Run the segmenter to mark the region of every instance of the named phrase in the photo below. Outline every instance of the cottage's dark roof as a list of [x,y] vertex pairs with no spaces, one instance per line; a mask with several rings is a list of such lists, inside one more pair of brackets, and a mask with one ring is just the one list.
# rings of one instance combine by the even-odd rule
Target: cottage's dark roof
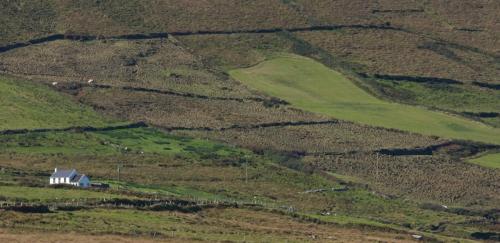
[[71,182],[79,182],[80,180],[81,179],[86,175],[82,174],[80,175],[76,175],[73,179],[72,177]]
[[77,172],[73,169],[69,170],[65,170],[59,169],[50,176],[53,178],[58,178],[65,177],[69,177],[72,172],[74,171]]

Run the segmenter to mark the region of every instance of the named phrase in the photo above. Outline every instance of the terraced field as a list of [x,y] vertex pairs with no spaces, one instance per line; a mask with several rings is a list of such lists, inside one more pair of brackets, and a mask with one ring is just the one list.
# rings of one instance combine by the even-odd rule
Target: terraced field
[[[301,172],[302,161],[296,157],[271,153],[259,153],[200,138],[191,138],[180,135],[166,134],[152,128],[122,128],[108,131],[51,131],[33,132],[21,131],[17,134],[5,134],[1,135],[0,155],[2,191],[0,195],[2,200],[9,202],[50,203],[55,200],[63,202],[85,201],[103,198],[112,199],[147,200],[153,198],[186,198],[194,200],[214,200],[231,203],[256,204],[264,210],[279,210],[286,208],[296,213],[294,217],[331,223],[330,232],[336,224],[347,225],[348,229],[356,231],[358,227],[376,227],[365,234],[381,235],[378,229],[389,229],[398,232],[408,230],[397,226],[408,221],[415,221],[413,228],[428,228],[437,218],[447,218],[453,225],[465,219],[451,212],[438,212],[420,208],[418,204],[410,203],[399,200],[389,200],[371,193],[358,184],[350,184],[309,172]],[[85,205],[74,212],[98,222],[114,222],[115,228],[103,232],[99,223],[78,232],[94,234],[126,234],[144,237],[152,233],[165,236],[172,232],[161,227],[176,227],[175,237],[190,239],[197,238],[191,233],[205,231],[199,224],[187,229],[176,222],[185,218],[164,218],[176,213],[141,212],[133,209],[123,210],[92,209]],[[106,192],[50,188],[46,187],[47,174],[56,166],[75,167],[93,176],[94,181],[109,182],[112,191]],[[49,219],[42,214],[33,213],[28,220],[22,212],[6,211],[1,213],[2,227],[20,230],[75,231],[72,225],[57,229],[52,225],[67,221],[70,214],[60,210]],[[187,219],[204,215],[218,221],[230,212],[231,218],[241,214],[257,216],[259,211],[246,211],[205,210],[201,212],[184,215]],[[204,233],[196,239],[209,240],[230,239],[229,235],[246,235],[249,228],[215,235]],[[156,225],[131,226],[130,222],[139,220],[143,217],[156,217],[160,215],[163,219]],[[465,237],[479,229],[472,227],[448,232],[443,236],[457,234]],[[275,222],[283,224],[296,224],[297,222],[272,213],[265,213],[265,217],[278,217]],[[71,98],[46,88],[46,92],[72,104]],[[380,209],[370,217],[383,218],[385,223],[364,217],[373,210],[372,206]],[[281,233],[275,232],[267,237],[271,240],[289,239]],[[420,136],[416,144],[433,144],[435,140]],[[335,188],[321,193],[303,193],[315,188]],[[119,163],[123,166],[120,181],[116,181],[116,167]],[[395,143],[406,138],[406,134],[394,132]],[[33,109],[50,109],[42,103],[33,102]],[[340,126],[347,132],[352,129],[357,129],[353,123]],[[367,148],[382,146],[373,137]],[[336,212],[335,216],[320,216],[323,210]],[[428,233],[424,233],[428,238],[444,237]],[[317,232],[325,240],[333,236]],[[326,140],[324,149],[328,149],[332,140]],[[412,216],[413,211],[426,216]],[[16,223],[20,217],[24,220],[22,225]],[[264,238],[254,232],[251,237]],[[42,219],[50,220],[49,224],[44,224]],[[350,198],[359,198],[357,202],[352,202]],[[306,239],[301,236],[294,236],[295,239]],[[328,209],[334,201],[336,207]],[[380,132],[383,136],[390,131]],[[372,128],[365,128],[370,134]],[[314,224],[308,227],[321,227]],[[82,105],[82,109],[90,109]]]
[[331,70],[314,60],[302,57],[287,55],[263,62],[253,67],[230,71],[232,76],[259,91],[289,101],[295,107],[331,116],[336,118],[353,121],[376,126],[399,129],[429,135],[433,135],[451,138],[477,141],[496,144],[500,144],[500,130],[465,118],[428,110],[423,108],[386,102],[376,98],[358,87],[338,72]]

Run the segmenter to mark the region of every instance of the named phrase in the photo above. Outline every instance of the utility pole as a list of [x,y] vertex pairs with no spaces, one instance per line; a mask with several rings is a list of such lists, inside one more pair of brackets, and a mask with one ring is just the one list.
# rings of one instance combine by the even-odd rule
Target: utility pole
[[117,178],[120,183],[120,176],[121,170],[121,166],[118,162],[117,168],[118,178]]
[[248,184],[248,155],[246,155],[244,156],[245,164],[245,183]]
[[[123,166],[123,160],[122,160],[120,161],[119,161],[117,165],[118,181],[120,181],[121,177],[121,170]],[[127,151],[128,151],[128,147],[124,147],[126,148],[119,148],[122,155],[126,155]]]

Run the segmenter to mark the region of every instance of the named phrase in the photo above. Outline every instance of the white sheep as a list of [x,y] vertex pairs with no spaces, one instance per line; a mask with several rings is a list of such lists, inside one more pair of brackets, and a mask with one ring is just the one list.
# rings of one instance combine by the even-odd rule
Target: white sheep
[[59,83],[57,82],[52,82],[52,85],[55,86]]

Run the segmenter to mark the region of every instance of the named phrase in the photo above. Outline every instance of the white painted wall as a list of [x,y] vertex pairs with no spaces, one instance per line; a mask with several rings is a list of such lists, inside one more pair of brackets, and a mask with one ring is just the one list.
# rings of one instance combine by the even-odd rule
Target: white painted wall
[[71,178],[75,175],[77,174],[76,171],[77,170],[73,170],[70,175],[70,177],[64,177],[50,178],[49,182],[51,185],[54,184],[67,184],[80,187],[85,187],[85,188],[90,186],[90,180],[87,176],[83,175],[78,182],[71,182]]

